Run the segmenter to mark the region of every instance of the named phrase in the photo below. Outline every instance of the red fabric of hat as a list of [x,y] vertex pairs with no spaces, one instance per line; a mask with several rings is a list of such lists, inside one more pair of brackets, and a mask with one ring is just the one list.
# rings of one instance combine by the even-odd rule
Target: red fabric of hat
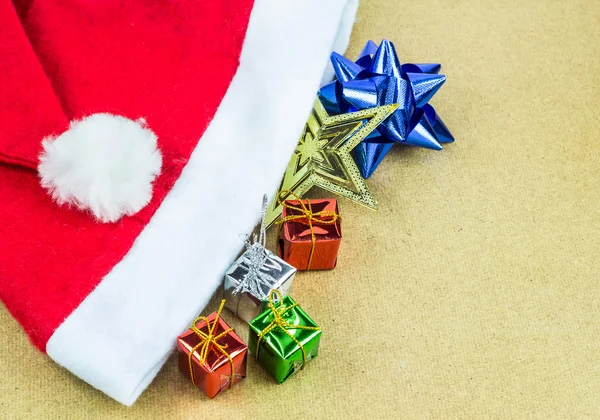
[[124,404],[132,404],[161,367],[178,335],[210,299],[241,245],[239,234],[250,232],[258,219],[262,194],[275,192],[313,102],[331,50],[346,48],[358,1],[350,0],[315,1],[230,0],[180,2],[49,0],[42,2],[0,0],[0,237],[0,298],[39,349],[86,381]]

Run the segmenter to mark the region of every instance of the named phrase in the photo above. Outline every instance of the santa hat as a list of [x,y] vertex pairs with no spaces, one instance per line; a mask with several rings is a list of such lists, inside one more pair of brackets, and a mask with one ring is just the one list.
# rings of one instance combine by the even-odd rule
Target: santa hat
[[224,0],[173,2],[94,2],[49,0],[42,2],[0,0],[0,281],[0,298],[37,346],[58,363],[123,404],[132,404],[153,378],[172,349],[176,337],[204,307],[220,283],[226,269],[243,245],[238,234],[250,232],[259,218],[262,193],[274,193],[308,116],[332,50],[342,51],[346,48],[358,0]]

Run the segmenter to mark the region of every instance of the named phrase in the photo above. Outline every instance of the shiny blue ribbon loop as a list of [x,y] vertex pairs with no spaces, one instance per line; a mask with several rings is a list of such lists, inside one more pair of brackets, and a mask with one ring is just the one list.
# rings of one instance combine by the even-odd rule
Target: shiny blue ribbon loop
[[329,114],[340,114],[390,104],[399,104],[398,109],[378,128],[377,132],[370,136],[354,149],[353,155],[364,179],[370,177],[394,143],[398,143],[437,150],[442,149],[442,144],[454,141],[453,136],[429,102],[445,82],[446,76],[439,74],[442,65],[435,63],[415,64],[411,63],[401,64],[392,41],[383,40],[379,46],[372,41],[368,41],[355,62],[333,52],[330,58],[336,75],[336,80],[322,87],[319,91],[318,95]]

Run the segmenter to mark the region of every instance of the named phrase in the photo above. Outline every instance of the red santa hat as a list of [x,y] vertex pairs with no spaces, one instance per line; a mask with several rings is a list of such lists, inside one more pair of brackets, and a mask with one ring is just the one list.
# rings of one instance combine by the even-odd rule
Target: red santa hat
[[98,2],[49,0],[42,2],[0,0],[0,281],[0,298],[37,346],[59,364],[123,404],[132,404],[157,373],[173,346],[176,337],[206,305],[242,245],[238,234],[251,231],[259,217],[262,194],[276,190],[312,105],[332,50],[342,51],[346,48],[358,0],[223,0],[180,2]]

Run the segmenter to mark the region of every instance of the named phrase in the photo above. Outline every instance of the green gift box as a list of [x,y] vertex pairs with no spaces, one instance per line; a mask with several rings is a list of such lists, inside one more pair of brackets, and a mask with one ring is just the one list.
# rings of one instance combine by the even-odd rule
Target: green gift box
[[262,313],[252,320],[249,325],[250,330],[248,347],[258,361],[274,378],[278,383],[282,383],[298,371],[304,368],[307,362],[317,357],[321,334],[321,329],[301,308],[290,296],[283,297],[279,291],[275,289],[270,292],[267,302],[263,302]]

